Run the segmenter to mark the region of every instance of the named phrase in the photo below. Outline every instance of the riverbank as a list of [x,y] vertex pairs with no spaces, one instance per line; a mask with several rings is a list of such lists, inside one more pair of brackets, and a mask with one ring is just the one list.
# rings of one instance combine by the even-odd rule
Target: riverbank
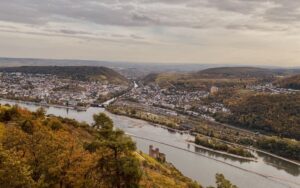
[[[249,150],[254,151],[258,153],[262,153],[273,157],[290,163],[296,165],[300,167],[300,162],[296,161],[281,157],[281,156],[276,155],[269,152],[258,149],[250,146],[246,146],[235,143],[230,142],[223,140],[218,140],[221,142],[228,144],[233,145]],[[192,146],[193,145],[197,147],[200,147],[204,149],[209,150],[223,154],[228,154],[230,156],[232,155],[230,154],[223,152],[221,152],[217,150],[212,149],[196,144],[192,141],[187,141],[190,142]],[[243,159],[245,157],[234,155],[233,154],[232,156]],[[253,158],[248,158],[248,160],[252,160],[256,161],[258,160],[251,159]],[[203,136],[205,136],[204,134]]]
[[[263,150],[261,150],[257,148],[246,146],[235,143],[230,142],[223,140],[219,140],[225,143],[236,145],[242,147],[246,149],[250,149],[254,151],[262,153],[285,161],[291,163],[295,165],[300,166],[300,162],[298,161],[291,160]],[[152,121],[148,121],[145,119],[141,119],[143,120],[149,122],[153,126],[160,127],[172,132],[176,132],[182,134],[187,134],[191,135],[190,131],[182,131],[178,129],[174,128],[171,128],[167,126],[151,122]],[[39,103],[27,101],[16,100],[0,98],[0,100],[11,101],[9,102],[17,103],[21,103],[26,104],[39,106],[43,107],[43,105]],[[74,110],[78,111],[72,107],[71,107],[59,105],[49,105],[45,107],[50,107],[64,109]],[[136,119],[140,119],[141,118],[136,118],[131,116],[125,115],[127,114],[123,114],[120,116],[124,116]],[[206,148],[208,150],[210,149],[205,147],[203,148]],[[228,156],[230,156],[229,152],[228,154],[227,152]],[[116,100],[114,97],[113,101]],[[235,156],[238,158],[239,158],[239,156]],[[116,114],[119,115],[121,114]]]
[[195,142],[193,142],[188,143],[192,146],[197,147],[195,148],[200,148],[205,150],[210,151],[224,155],[233,157],[239,159],[250,161],[257,162],[257,159],[253,158],[250,158],[236,155],[225,152],[220,151],[208,148],[194,143]]
[[[82,112],[51,107],[46,109],[48,114],[64,117],[71,119],[75,119],[81,122],[85,122],[89,124],[93,124],[93,115],[103,112],[113,119],[117,128],[124,130],[124,132],[135,135],[139,137],[148,138],[148,140],[140,139],[133,137],[137,145],[137,148],[145,153],[148,153],[150,144],[161,149],[159,150],[166,154],[168,162],[170,162],[185,175],[200,182],[206,187],[215,184],[214,174],[218,173],[222,173],[230,180],[235,182],[238,187],[250,188],[254,187],[261,188],[269,187],[276,188],[285,188],[289,187],[294,188],[299,188],[297,185],[276,179],[269,178],[270,176],[274,176],[288,180],[290,182],[295,182],[299,184],[300,168],[295,165],[268,155],[258,155],[258,162],[244,160],[210,151],[194,147],[191,144],[189,148],[186,140],[193,138],[188,134],[182,134],[164,129],[159,126],[153,127],[153,124],[142,120],[112,114],[106,111],[102,108],[97,108],[91,107],[86,111]],[[24,103],[19,103],[18,105],[24,108],[30,109],[31,111],[35,111],[41,106],[33,105],[28,105]],[[15,103],[4,100],[0,103],[14,105]],[[256,173],[267,175],[267,177],[257,175]],[[163,143],[168,145],[161,144]]]
[[[231,164],[205,155],[203,155],[199,153],[191,151],[188,149],[184,149],[180,147],[174,146],[166,143],[153,140],[148,138],[140,137],[139,136],[127,133],[126,134],[134,138],[151,141],[152,142],[158,143],[162,145],[165,145],[171,147],[191,153],[198,155],[202,155],[201,156],[215,161],[221,163],[228,165],[235,168],[246,172],[251,172],[249,173],[255,174],[264,178],[270,179],[274,179],[277,181],[282,181],[298,186],[300,186],[300,181],[299,183],[297,182],[292,181],[279,177],[274,176],[261,173],[255,171],[242,168]],[[193,145],[197,147],[199,147],[195,144],[191,144]],[[211,150],[214,152],[216,151]]]
[[112,113],[117,115],[121,115],[133,118],[138,119],[144,120],[152,123],[157,124],[163,125],[170,128],[171,131],[171,129],[175,130],[179,130],[178,128],[181,121],[176,117],[161,115],[155,114],[148,112],[144,112],[144,111],[140,109],[134,108],[127,106],[124,105],[124,106],[109,105],[106,109],[108,111]]
[[255,156],[249,151],[248,150],[241,147],[230,145],[232,144],[226,144],[213,138],[201,135],[198,134],[195,138],[195,144],[201,146],[214,150],[226,153],[227,154],[231,154],[235,156],[239,156],[247,158],[255,158]]
[[228,142],[223,140],[220,140],[225,143],[234,145],[245,148],[246,149],[248,149],[256,152],[261,153],[277,158],[285,161],[291,163],[300,167],[300,161],[296,161],[285,158],[282,157],[268,152],[266,151],[265,151],[249,146],[248,147],[246,146],[235,143]]
[[[189,131],[184,131],[174,128],[169,127],[155,122],[149,121],[147,119],[143,119],[132,116],[129,116],[125,114],[118,114],[116,115],[124,116],[132,118],[139,119],[149,122],[152,126],[159,127],[160,127],[167,130],[172,132],[176,132],[182,134],[187,134],[191,135],[191,132]],[[221,140],[222,142],[230,144],[234,144],[245,148],[248,149],[266,154],[277,158],[294,164],[300,166],[300,163],[296,161],[290,160],[279,156],[268,152],[266,151],[260,150],[256,148],[251,148],[241,145],[234,143]],[[202,146],[195,144],[199,147],[206,150],[215,152],[229,156],[241,159],[244,159],[252,161],[256,161],[256,160],[249,158],[232,154],[225,152],[223,152],[206,147],[200,147]],[[31,105],[35,105],[43,107],[44,105],[34,102],[17,100],[7,99],[0,98],[0,100],[4,100],[17,103],[23,103]],[[60,105],[59,105],[50,104],[45,107],[50,107],[66,109],[77,110],[73,107],[71,107]],[[109,104],[115,100],[117,99],[115,97],[114,99],[110,99],[108,104]],[[112,111],[109,112],[113,113]]]
[[48,104],[50,103],[45,104],[37,102],[28,101],[18,100],[12,99],[0,98],[0,100],[4,100],[17,103],[23,103],[31,105],[35,105],[43,107],[51,107],[60,108],[76,110],[81,111],[86,111],[90,106],[85,107],[77,106],[69,106],[54,104]]
[[[137,110],[133,108],[129,110],[128,111],[129,107],[127,106],[123,106],[128,110],[121,109],[121,111],[119,106],[116,107],[114,106],[113,105],[108,107],[109,108],[105,109],[112,113],[118,115],[120,115],[132,118],[139,119],[149,122],[151,124],[163,124],[160,126],[162,126],[171,131],[182,133],[178,126],[172,127],[168,126],[168,124],[164,123],[154,122],[148,118],[142,118],[139,116],[134,114],[137,114]],[[250,148],[248,144],[247,146],[227,141],[219,138],[218,134],[214,134],[210,131],[205,134],[203,132],[199,132],[191,129],[183,132],[191,135],[195,136],[198,134],[215,138],[225,143],[238,146],[248,150]],[[298,166],[300,166],[300,162],[280,156],[270,152],[261,150],[262,149],[252,147],[251,150],[253,151],[260,152],[265,154],[285,161],[294,164]],[[250,134],[258,138],[255,139],[261,138],[260,137],[262,136],[258,136],[254,133],[247,131],[242,131],[246,134]],[[253,140],[253,138],[251,137],[239,135],[242,139],[248,138]],[[234,136],[236,137],[237,133],[236,134],[237,130],[233,128],[234,132]],[[220,128],[224,127],[223,126],[219,124],[216,125],[221,127]],[[221,135],[226,135],[226,131]],[[225,154],[229,154],[228,156],[232,154],[226,152]],[[227,132],[229,128],[225,129]],[[208,150],[210,148],[204,147]],[[131,113],[131,112],[135,112],[136,113]],[[193,122],[196,120],[192,120]],[[224,130],[220,131],[223,132],[223,131]],[[234,155],[237,156],[239,155]]]

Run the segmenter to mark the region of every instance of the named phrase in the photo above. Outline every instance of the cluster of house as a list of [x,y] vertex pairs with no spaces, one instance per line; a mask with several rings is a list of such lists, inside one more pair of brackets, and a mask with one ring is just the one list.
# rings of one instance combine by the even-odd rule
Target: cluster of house
[[229,113],[230,111],[229,109],[224,106],[224,104],[220,103],[211,103],[209,106],[205,105],[203,105],[198,107],[198,111],[204,113],[209,113],[214,114],[218,112],[220,112]]
[[152,85],[149,85],[133,89],[130,93],[126,94],[127,96],[128,97],[133,99],[143,104],[160,106],[171,109],[179,108],[183,109],[187,107],[190,104],[199,101],[203,98],[207,97],[209,94],[209,92],[200,90],[191,92],[185,91],[180,91],[165,89],[161,89],[158,85],[154,84],[150,84]]
[[275,94],[290,94],[294,93],[299,92],[299,90],[295,90],[291,89],[281,88],[277,87],[270,83],[271,84],[259,85],[253,85],[247,86],[247,90],[248,89],[258,92],[261,92]]
[[181,91],[169,89],[160,89],[159,85],[153,84],[148,85],[133,89],[132,91],[126,94],[126,97],[130,98],[143,105],[148,106],[153,106],[160,107],[164,109],[170,109],[165,112],[161,110],[156,113],[175,116],[177,115],[176,111],[180,110],[192,116],[203,116],[203,118],[209,120],[214,120],[209,116],[204,114],[214,114],[218,112],[223,112],[230,113],[230,110],[226,108],[223,104],[219,103],[214,103],[207,105],[202,105],[199,103],[197,108],[193,107],[203,99],[211,95],[216,95],[219,91],[219,87],[212,86],[209,92],[204,90],[190,91]]
[[0,97],[4,98],[38,102],[40,102],[43,104],[55,104],[71,106],[85,106],[93,103],[97,100],[100,95],[105,95],[109,93],[114,92],[120,91],[124,89],[122,86],[103,83],[96,81],[89,82],[76,80],[67,79],[59,78],[55,75],[41,74],[12,73],[11,73],[0,73]]

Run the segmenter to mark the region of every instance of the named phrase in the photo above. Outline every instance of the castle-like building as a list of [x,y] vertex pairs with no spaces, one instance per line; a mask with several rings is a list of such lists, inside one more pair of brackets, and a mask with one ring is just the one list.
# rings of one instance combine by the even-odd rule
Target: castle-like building
[[159,148],[154,149],[154,148],[151,144],[149,147],[149,156],[150,156],[163,163],[166,162],[166,157],[164,153],[160,153],[159,150]]
[[215,86],[212,86],[210,90],[210,94],[213,95],[217,94],[219,92],[219,88]]

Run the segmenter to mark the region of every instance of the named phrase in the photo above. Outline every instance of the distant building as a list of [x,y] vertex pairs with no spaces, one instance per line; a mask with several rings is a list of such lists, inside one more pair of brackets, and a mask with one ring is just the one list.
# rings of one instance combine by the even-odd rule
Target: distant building
[[180,128],[184,130],[189,130],[193,129],[193,126],[189,124],[182,124],[181,123]]
[[186,111],[191,109],[193,107],[190,105],[184,105],[184,110]]
[[160,153],[159,150],[159,148],[154,149],[154,148],[151,144],[149,147],[149,156],[150,156],[161,162],[164,162],[162,163],[166,162],[166,157],[164,153]]
[[40,105],[45,106],[47,106],[48,105],[46,100],[42,100],[40,103]]
[[210,90],[210,94],[213,95],[217,94],[219,90],[219,88],[215,86],[212,86]]
[[77,101],[73,100],[69,100],[68,102],[68,106],[77,106]]

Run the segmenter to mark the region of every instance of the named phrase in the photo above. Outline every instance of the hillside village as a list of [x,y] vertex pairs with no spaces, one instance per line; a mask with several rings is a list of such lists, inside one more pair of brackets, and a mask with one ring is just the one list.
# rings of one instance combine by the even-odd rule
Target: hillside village
[[104,96],[113,93],[119,92],[125,90],[128,86],[112,84],[108,82],[98,81],[85,81],[63,78],[61,78],[55,75],[47,74],[31,74],[16,72],[18,73],[0,73],[0,97],[2,98],[29,101],[40,103],[43,105],[54,104],[73,107],[81,106],[82,107],[86,107],[96,102],[99,96]]

